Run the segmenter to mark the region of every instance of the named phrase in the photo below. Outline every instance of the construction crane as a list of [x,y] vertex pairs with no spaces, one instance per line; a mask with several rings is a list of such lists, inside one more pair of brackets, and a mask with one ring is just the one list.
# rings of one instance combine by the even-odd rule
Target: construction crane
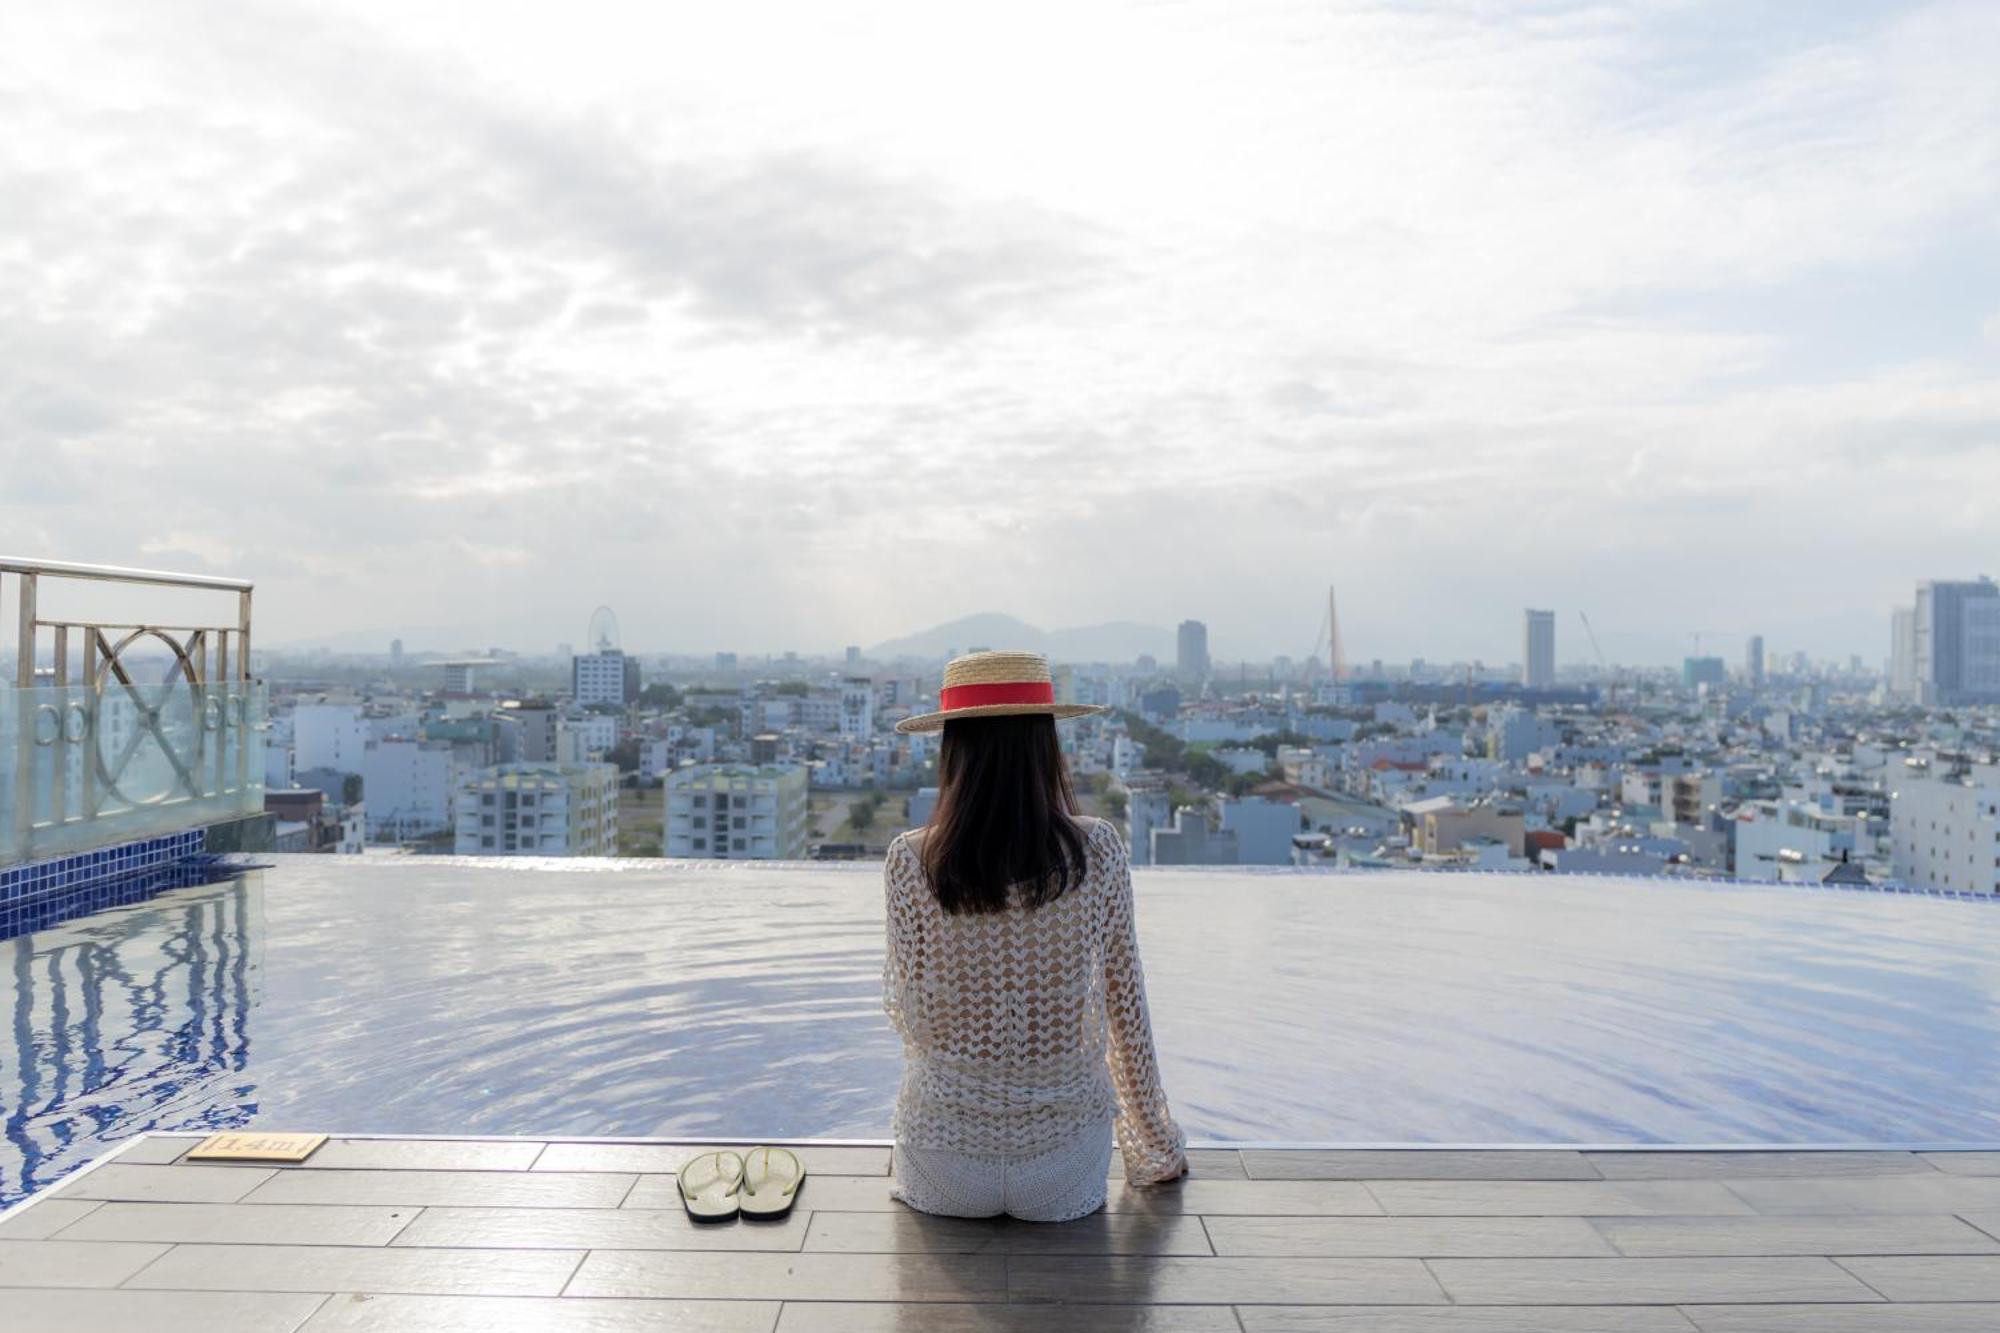
[[1611,671],[1595,635],[1587,614],[1579,610],[1579,615],[1588,638],[1602,670],[1610,678],[1608,710],[1615,709],[1618,684],[1616,674]]

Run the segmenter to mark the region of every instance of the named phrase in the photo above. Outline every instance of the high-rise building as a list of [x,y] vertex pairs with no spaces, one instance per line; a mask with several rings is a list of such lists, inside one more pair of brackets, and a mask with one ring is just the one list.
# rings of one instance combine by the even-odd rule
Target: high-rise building
[[1728,672],[1723,658],[1710,656],[1685,658],[1683,666],[1683,683],[1689,690],[1703,685],[1720,686],[1726,682]]
[[455,852],[464,855],[611,856],[617,853],[618,810],[617,803],[618,768],[609,764],[507,764],[485,769],[468,779],[460,789],[455,818]]
[[391,640],[390,651],[391,665],[398,668],[403,665],[404,653],[403,641],[399,638]]
[[1918,585],[1914,610],[1914,656],[1917,697],[1924,704],[1947,705],[2000,699],[2000,585],[1985,577],[1974,581],[1928,581]]
[[1761,635],[1751,635],[1746,645],[1745,668],[1745,676],[1748,683],[1753,689],[1762,687],[1765,679],[1765,659],[1764,640]]
[[640,692],[640,677],[637,659],[613,648],[572,657],[572,691],[578,705],[608,705],[622,708],[636,700]]
[[778,860],[802,860],[807,853],[808,779],[804,766],[788,764],[753,766],[719,764],[684,767],[667,774],[665,786],[666,855],[676,857]]
[[1917,696],[1915,617],[1915,606],[1905,606],[1892,609],[1888,688],[1894,697],[1904,700],[1914,700]]
[[1179,624],[1177,636],[1177,673],[1188,678],[1204,678],[1209,674],[1210,666],[1206,625],[1201,621],[1187,620]]
[[1524,613],[1524,638],[1522,684],[1529,689],[1549,689],[1555,685],[1555,619],[1553,610],[1528,609]]

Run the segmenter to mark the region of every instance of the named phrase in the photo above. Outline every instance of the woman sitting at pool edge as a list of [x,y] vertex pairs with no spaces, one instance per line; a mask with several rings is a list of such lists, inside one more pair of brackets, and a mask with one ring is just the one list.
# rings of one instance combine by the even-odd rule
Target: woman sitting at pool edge
[[936,810],[928,826],[897,837],[886,862],[885,1007],[904,1041],[905,1068],[894,1115],[896,1198],[926,1213],[1060,1222],[1086,1216],[1104,1205],[1114,1129],[1129,1184],[1152,1186],[1186,1173],[1185,1143],[1160,1084],[1137,945],[1128,857],[1113,825],[1079,816],[1054,720],[1104,711],[1093,706],[1055,704],[1047,661],[1035,654],[990,651],[958,658],[947,665],[937,711],[900,722],[900,732],[941,731]]

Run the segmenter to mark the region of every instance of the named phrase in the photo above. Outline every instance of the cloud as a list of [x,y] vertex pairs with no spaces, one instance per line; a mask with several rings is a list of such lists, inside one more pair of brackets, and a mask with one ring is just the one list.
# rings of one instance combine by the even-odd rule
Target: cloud
[[[1,21],[0,406],[0,521],[18,545],[71,559],[132,560],[151,546],[266,579],[264,642],[407,625],[484,623],[493,642],[576,640],[591,605],[615,603],[635,647],[800,647],[877,639],[997,605],[1041,623],[1208,618],[1220,653],[1304,652],[1288,628],[1336,580],[1359,652],[1504,657],[1519,605],[1635,597],[1664,619],[1773,625],[1791,612],[1777,553],[1814,576],[1816,649],[1873,643],[1877,614],[1913,580],[1981,566],[1987,538],[1958,506],[1933,523],[1925,507],[2000,485],[1992,353],[2000,273],[1939,258],[1992,252],[2000,206],[2000,22],[1989,5],[1943,4],[1826,16],[1730,5],[1028,6],[969,48],[962,18],[886,1],[861,19],[778,5],[676,18],[589,1],[559,15],[496,10],[466,33],[444,6],[349,3],[85,5]],[[1926,296],[1891,321],[1883,303],[1916,284]],[[1851,307],[1796,292],[1853,291]]]

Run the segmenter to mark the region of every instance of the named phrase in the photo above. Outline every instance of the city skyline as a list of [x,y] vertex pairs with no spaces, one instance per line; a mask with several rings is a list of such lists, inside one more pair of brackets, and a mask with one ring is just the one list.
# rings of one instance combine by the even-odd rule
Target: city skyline
[[1883,657],[1886,618],[1916,580],[1993,570],[1989,495],[2000,489],[2000,10],[1988,4],[1075,5],[1018,7],[967,42],[962,17],[913,3],[652,10],[600,1],[481,14],[422,0],[80,4],[0,14],[0,92],[18,129],[0,148],[0,328],[11,391],[0,395],[0,527],[25,554],[256,577],[271,644],[350,634],[530,644],[576,639],[575,603],[619,605],[634,645],[764,649],[882,639],[961,614],[1002,609],[1039,625],[1205,620],[1221,655],[1305,655],[1325,583],[1337,583],[1352,657],[1500,658],[1524,604],[1588,610],[1611,658],[1672,662],[1695,632],[1734,660],[1749,633],[1822,656]]

